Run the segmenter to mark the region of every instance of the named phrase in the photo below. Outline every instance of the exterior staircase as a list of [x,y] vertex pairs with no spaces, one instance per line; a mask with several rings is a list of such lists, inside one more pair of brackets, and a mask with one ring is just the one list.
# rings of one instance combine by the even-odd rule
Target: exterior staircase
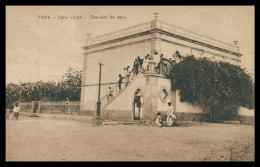
[[112,97],[114,97],[108,101],[108,94],[105,95],[101,100],[101,110],[103,110],[111,103],[123,92],[138,78],[145,76],[145,74],[139,73],[138,75],[131,80],[129,82],[127,86],[125,86],[125,82],[122,83],[122,87],[123,86],[120,92],[118,86],[119,85],[115,85],[112,89],[113,95]]

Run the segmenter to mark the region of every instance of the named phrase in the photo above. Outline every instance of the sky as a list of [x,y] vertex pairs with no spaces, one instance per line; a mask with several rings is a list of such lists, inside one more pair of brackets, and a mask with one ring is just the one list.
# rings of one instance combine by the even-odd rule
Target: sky
[[[255,37],[255,10],[253,6],[6,6],[6,83],[33,82],[41,80],[44,81],[59,81],[69,66],[78,70],[82,70],[83,62],[83,47],[88,33],[92,33],[92,37],[101,35],[153,20],[153,13],[156,12],[160,13],[158,19],[181,28],[200,34],[231,44],[236,40],[240,49],[240,53],[244,55],[241,58],[241,66],[254,75]],[[91,16],[106,16],[110,17],[111,15],[115,16],[122,16],[127,17],[124,19],[91,19]],[[69,16],[80,16],[82,19],[69,19]],[[52,19],[41,19],[41,16],[50,16]],[[59,19],[57,18],[67,15],[68,19]]]

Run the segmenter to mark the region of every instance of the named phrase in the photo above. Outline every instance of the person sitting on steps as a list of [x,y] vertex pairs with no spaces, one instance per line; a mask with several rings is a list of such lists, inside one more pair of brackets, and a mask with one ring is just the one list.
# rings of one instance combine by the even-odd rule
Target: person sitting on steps
[[162,127],[163,126],[163,122],[161,117],[161,113],[159,111],[157,114],[156,120],[156,124],[158,127]]

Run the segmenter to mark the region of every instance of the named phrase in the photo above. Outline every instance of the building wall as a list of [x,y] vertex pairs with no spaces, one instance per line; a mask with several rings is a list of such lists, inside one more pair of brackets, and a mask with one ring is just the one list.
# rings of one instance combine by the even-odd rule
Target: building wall
[[[192,54],[196,57],[207,57],[213,60],[229,62],[233,64],[239,65],[240,59],[235,55],[239,55],[234,47],[222,47],[225,45],[219,45],[216,43],[212,42],[208,44],[199,37],[195,39],[186,33],[183,33],[175,28],[156,20],[154,20],[149,23],[142,24],[142,26],[135,26],[129,29],[116,32],[117,33],[108,34],[108,39],[99,40],[94,43],[88,43],[84,48],[83,81],[81,96],[81,111],[91,110],[92,111],[96,110],[96,104],[98,93],[99,69],[98,63],[100,62],[104,64],[102,67],[101,94],[101,98],[106,95],[109,86],[114,87],[118,79],[118,74],[123,74],[123,68],[129,66],[132,68],[134,60],[139,55],[142,59],[147,54],[151,54],[155,50],[159,52],[159,55],[155,56],[155,61],[158,62],[160,54],[164,54],[164,57],[171,58],[176,51],[179,51],[181,55],[186,56]],[[147,105],[143,109],[150,112],[144,112],[144,116],[148,118],[152,117],[158,111],[164,111],[168,108],[166,104],[171,100],[174,105],[175,109],[182,113],[197,113],[201,114],[203,110],[200,106],[195,106],[178,101],[178,96],[176,92],[171,92],[170,94],[171,98],[164,102],[161,102],[158,91],[163,85],[170,90],[170,81],[160,78],[161,79],[152,77],[150,80],[146,80],[144,91],[144,99]],[[126,105],[129,112],[132,109],[128,102],[121,101],[126,104],[123,108],[119,107],[117,111],[126,111]],[[127,99],[133,95],[124,93]],[[123,35],[116,36],[121,33],[126,33]]]
[[[102,67],[102,72],[101,83],[115,83],[113,84],[101,85],[101,98],[106,95],[109,86],[114,87],[118,80],[118,75],[120,74],[124,75],[124,67],[130,66],[130,70],[132,68],[135,57],[136,58],[139,56],[143,58],[145,55],[150,53],[151,42],[145,42],[141,43],[131,45],[131,44],[116,48],[111,48],[111,49],[86,55],[86,64],[85,81],[82,88],[82,94],[84,94],[81,99],[82,103],[82,110],[95,110],[95,103],[98,98],[98,91],[99,73],[99,69],[98,62],[102,62],[104,64]],[[92,86],[86,86],[90,84]]]
[[[99,67],[97,63],[100,62],[105,63],[102,67],[102,78],[101,83],[111,83],[111,84],[101,85],[101,98],[105,95],[107,90],[109,86],[113,87],[117,84],[112,84],[117,82],[118,78],[118,74],[123,74],[124,72],[123,68],[127,66],[132,67],[134,59],[138,56],[142,58],[147,54],[151,52],[151,48],[155,48],[167,58],[171,58],[173,54],[178,50],[182,56],[193,54],[197,57],[204,57],[213,58],[218,61],[227,61],[234,64],[237,64],[236,60],[225,58],[218,56],[210,52],[206,51],[209,48],[202,48],[206,50],[202,50],[182,45],[166,42],[158,40],[131,45],[126,45],[122,47],[114,48],[86,55],[84,60],[86,65],[86,70],[85,75],[82,91],[82,98],[81,98],[83,110],[95,110],[98,93]],[[155,60],[159,60],[159,55],[155,56]],[[160,103],[158,101],[158,107],[162,107]],[[218,51],[214,51],[214,53],[218,54]],[[220,53],[222,54],[226,56],[226,53]],[[230,57],[235,57],[233,56],[227,55]],[[83,86],[85,85],[90,85],[88,86]]]
[[186,112],[193,113],[203,113],[203,107],[202,107],[199,105],[189,104],[191,103],[185,102],[181,102],[180,99],[179,90],[177,90],[176,93],[176,107],[177,105],[176,111],[179,112],[188,113]]
[[121,111],[133,110],[134,96],[134,94],[139,87],[143,92],[144,94],[145,82],[145,77],[139,77],[141,78],[137,78],[133,83],[129,85],[127,89],[120,94],[110,105],[105,108],[105,110],[123,110]]
[[[174,98],[176,97],[172,96],[171,85],[171,81],[169,79],[163,78],[159,77],[161,78],[158,78],[157,96],[157,110],[161,112],[163,112],[167,111],[168,107],[168,102],[171,102],[175,109],[176,106],[173,101],[176,99]],[[160,98],[160,94],[164,94],[162,92],[162,89],[166,89],[167,92],[169,97],[165,98],[165,100],[164,100]],[[173,98],[175,99],[172,99]]]
[[[143,92],[143,96],[144,96],[145,80],[147,78],[143,77],[139,77],[132,83],[118,96],[102,111],[101,115],[106,118],[109,119],[125,119],[132,120],[133,118],[133,113],[134,99],[134,95],[136,91],[138,88]],[[143,111],[143,115],[144,115],[146,111],[144,109]],[[145,100],[143,100],[143,104],[145,104]]]
[[99,70],[98,62],[102,62],[104,64],[102,67],[102,83],[108,83],[117,82],[118,76],[119,73],[123,74],[124,71],[123,68],[129,66],[132,68],[134,60],[139,56],[143,58],[146,54],[150,53],[150,43],[148,42],[144,42],[146,43],[142,43],[133,45],[127,45],[122,47],[116,48],[111,49],[100,52],[94,53],[87,55],[86,76],[85,75],[86,79],[85,85],[94,84],[98,84]]
[[166,58],[172,58],[173,54],[177,51],[183,56],[191,55],[191,54],[198,58],[206,57],[212,59],[214,58],[217,61],[223,61],[228,62],[232,64],[239,65],[240,63],[236,60],[239,60],[236,56],[232,55],[222,52],[205,47],[197,45],[190,43],[186,43],[185,41],[181,41],[181,40],[177,42],[181,42],[179,44],[175,43],[172,43],[163,41],[161,45],[162,45],[161,48],[162,52]]
[[[151,76],[147,77],[141,77],[137,79],[128,87],[110,104],[105,108],[101,115],[109,119],[133,119],[133,105],[134,93],[139,87],[143,93],[143,115],[142,119],[147,120],[153,120],[156,116],[157,112],[161,112],[165,116],[166,112],[168,108],[168,102],[171,102],[173,106],[179,120],[192,121],[200,121],[204,119],[204,114],[207,113],[207,109],[203,108],[202,106],[189,104],[189,103],[180,101],[179,90],[175,92],[171,92],[171,83],[170,79],[167,79],[163,77],[157,76]],[[168,93],[168,97],[164,101],[161,97],[162,89],[166,89]]]
[[115,98],[116,99],[104,109],[103,114],[106,118],[116,118],[133,119],[134,94],[137,89],[140,88],[143,95],[142,107],[143,109],[142,115],[142,119],[146,120],[155,118],[158,111],[158,107],[157,109],[158,103],[158,80],[160,80],[163,78],[159,77],[151,76],[147,77],[141,76],[138,78],[129,85],[119,96]]

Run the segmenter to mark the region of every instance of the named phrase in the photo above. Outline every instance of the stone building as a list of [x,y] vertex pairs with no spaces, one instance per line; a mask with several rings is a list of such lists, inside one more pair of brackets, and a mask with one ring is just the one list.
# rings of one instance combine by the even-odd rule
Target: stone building
[[[155,14],[155,18],[151,21],[121,30],[93,38],[88,38],[84,47],[83,78],[81,94],[81,111],[94,113],[96,109],[96,104],[98,97],[99,68],[98,63],[101,62],[105,65],[102,66],[101,93],[101,116],[113,119],[140,119],[149,120],[154,119],[158,111],[164,113],[167,109],[167,103],[171,101],[176,111],[179,119],[186,120],[203,120],[203,114],[208,112],[208,109],[202,106],[198,106],[183,102],[180,102],[180,98],[178,92],[171,92],[171,81],[163,76],[153,71],[153,63],[149,63],[150,67],[148,74],[141,74],[130,81],[129,85],[125,87],[119,93],[117,88],[118,74],[123,74],[123,69],[129,65],[131,69],[134,61],[137,56],[144,58],[147,54],[154,55],[153,62],[157,63],[159,60],[159,55],[163,54],[167,58],[172,58],[177,50],[183,57],[191,54],[197,57],[207,57],[214,60],[221,61],[226,61],[239,66],[241,56],[238,46],[225,43],[166,23],[158,19],[158,14]],[[142,104],[137,113],[134,99],[137,95]],[[113,98],[108,100],[107,95],[108,86],[113,89]],[[153,54],[158,51],[158,55]]]

